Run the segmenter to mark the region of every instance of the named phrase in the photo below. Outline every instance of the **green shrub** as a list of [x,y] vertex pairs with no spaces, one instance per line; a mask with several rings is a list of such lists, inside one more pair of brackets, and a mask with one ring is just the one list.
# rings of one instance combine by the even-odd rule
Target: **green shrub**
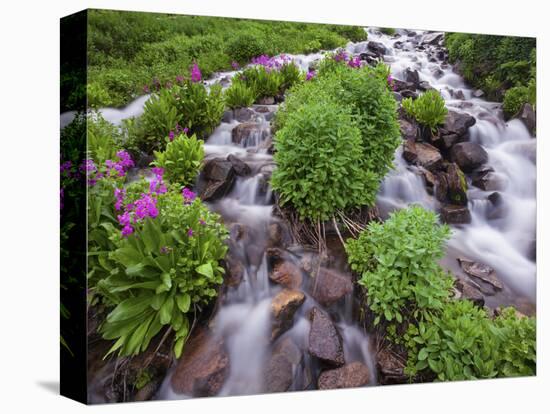
[[485,309],[476,307],[470,300],[455,300],[446,304],[440,312],[425,315],[425,319],[419,322],[418,326],[410,325],[406,335],[408,346],[408,358],[406,371],[410,376],[425,370],[433,371],[439,381],[534,375],[536,368],[536,330],[534,318],[520,318],[515,315],[515,310],[510,308],[494,319],[490,318]]
[[222,283],[223,268],[218,263],[224,258],[227,248],[224,242],[228,232],[219,221],[219,216],[211,212],[197,199],[190,204],[184,204],[181,195],[176,193],[167,193],[158,197],[159,214],[155,219],[148,218],[136,224],[134,233],[126,237],[118,237],[117,248],[109,255],[117,267],[108,277],[98,282],[98,291],[116,305],[100,328],[103,338],[116,341],[107,354],[115,352],[123,356],[135,355],[146,350],[151,340],[165,327],[175,332],[174,349],[176,357],[180,356],[189,331],[190,325],[187,314],[193,313],[217,295],[216,287]]
[[200,170],[204,155],[203,141],[197,139],[195,135],[189,137],[184,134],[179,134],[170,142],[166,145],[166,149],[162,152],[154,152],[155,158],[154,165],[164,169],[164,175],[170,183],[186,186],[192,184],[195,180]]
[[278,193],[282,204],[291,204],[302,218],[326,220],[338,211],[355,206],[372,205],[375,199],[377,183],[374,174],[362,168],[363,156],[360,131],[349,109],[330,101],[318,101],[299,107],[295,112],[289,113],[284,127],[277,132],[275,139],[275,159],[277,167],[273,174],[271,184]]
[[264,66],[256,65],[247,68],[239,75],[240,79],[253,90],[255,94],[258,98],[265,97],[272,97],[278,95],[281,91],[283,85],[284,79],[281,73],[276,70],[267,70]]
[[329,25],[327,28],[352,42],[359,42],[367,40],[368,36],[367,32],[364,28],[359,26],[339,25]]
[[91,158],[97,162],[102,164],[108,159],[114,159],[117,151],[121,149],[122,138],[119,128],[104,119],[100,112],[95,112],[87,117],[87,158]]
[[394,28],[380,28],[380,32],[387,35],[391,36],[395,35],[396,31]]
[[522,106],[526,103],[531,103],[534,107],[535,103],[535,99],[536,89],[534,80],[530,82],[529,86],[517,86],[510,89],[506,91],[503,102],[503,109],[504,113],[508,118],[513,116],[520,111]]
[[284,92],[288,89],[299,83],[304,81],[305,77],[304,73],[300,69],[296,64],[291,62],[292,63],[286,63],[282,65],[279,71],[282,77],[281,88],[282,92]]
[[448,111],[445,106],[445,102],[438,91],[432,89],[427,91],[414,100],[410,98],[403,99],[402,106],[406,113],[422,125],[429,127],[433,133],[437,131],[437,126],[444,123]]
[[413,206],[394,213],[383,223],[371,222],[357,239],[349,239],[346,244],[346,250],[352,270],[360,276],[358,283],[366,288],[368,308],[375,314],[375,325],[383,319],[389,322],[395,321],[401,323],[411,318],[416,318],[428,311],[440,309],[449,297],[453,279],[439,266],[438,261],[444,254],[444,244],[451,234],[449,228],[438,224],[438,218],[434,213],[426,210],[419,206]]
[[237,36],[227,44],[226,50],[229,56],[234,60],[240,63],[244,63],[249,61],[253,58],[265,54],[269,54],[269,51],[265,41],[251,34],[242,34]]
[[228,108],[233,109],[252,106],[257,97],[255,91],[251,88],[246,85],[243,81],[238,81],[235,77],[230,87],[225,90],[224,94],[224,98],[225,104]]

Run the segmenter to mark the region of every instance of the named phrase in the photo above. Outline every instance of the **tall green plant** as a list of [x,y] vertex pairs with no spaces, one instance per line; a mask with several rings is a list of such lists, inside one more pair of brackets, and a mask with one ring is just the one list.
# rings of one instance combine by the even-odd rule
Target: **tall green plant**
[[421,124],[429,128],[434,134],[437,130],[437,126],[444,123],[448,111],[445,105],[445,102],[437,90],[431,90],[427,91],[414,100],[411,98],[405,98],[402,102],[402,106],[407,114]]

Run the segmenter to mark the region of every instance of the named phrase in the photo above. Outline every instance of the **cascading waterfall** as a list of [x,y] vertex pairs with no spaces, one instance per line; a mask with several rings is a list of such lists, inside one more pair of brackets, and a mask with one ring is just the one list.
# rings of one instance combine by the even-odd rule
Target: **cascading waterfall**
[[[536,265],[532,255],[535,236],[536,198],[535,184],[536,174],[536,144],[521,121],[504,122],[499,105],[475,97],[473,92],[448,64],[428,58],[428,54],[416,47],[423,33],[419,32],[412,37],[401,31],[394,37],[383,34],[376,30],[369,30],[369,41],[381,42],[387,50],[383,60],[391,66],[392,77],[402,79],[407,68],[418,70],[420,79],[440,91],[448,107],[474,116],[477,122],[470,130],[470,140],[483,146],[489,155],[489,164],[506,185],[500,192],[502,200],[502,214],[495,218],[488,217],[489,206],[486,197],[492,192],[480,190],[468,183],[469,208],[472,215],[471,223],[454,227],[443,264],[456,271],[456,257],[463,256],[482,262],[494,268],[507,287],[508,296],[526,298],[534,305]],[[227,224],[238,223],[246,228],[247,237],[235,243],[236,254],[244,266],[242,283],[228,289],[212,323],[213,334],[224,339],[230,361],[230,371],[219,394],[230,395],[258,393],[264,390],[264,372],[273,347],[270,342],[271,324],[270,304],[273,298],[282,288],[269,283],[267,255],[267,227],[277,219],[273,216],[271,188],[262,189],[263,168],[273,168],[274,162],[265,145],[271,137],[270,127],[265,112],[258,112],[256,106],[252,121],[261,126],[238,144],[233,142],[232,132],[241,122],[234,120],[221,123],[204,144],[207,159],[233,155],[252,167],[248,176],[238,176],[231,191],[225,197],[209,204],[211,209],[220,213]],[[395,153],[395,167],[383,181],[378,197],[378,204],[382,215],[414,203],[436,211],[440,205],[426,190],[423,179],[417,167],[406,164],[400,147]],[[347,294],[344,305],[329,309],[342,336],[346,362],[360,361],[369,367],[371,384],[376,384],[376,373],[368,335],[351,318],[352,294]],[[323,308],[307,292],[305,302],[295,315],[293,326],[280,337],[291,338],[302,354],[301,363],[293,367],[293,382],[289,390],[313,388],[312,380],[320,368],[307,351],[308,336],[310,328],[309,310],[314,306]],[[105,119],[119,126],[124,118],[141,115],[147,96],[142,96],[122,110],[109,108],[100,110]],[[304,71],[324,56],[320,53],[309,55],[289,55]],[[170,386],[171,369],[156,398],[162,399],[185,398],[183,394],[175,394]],[[368,42],[348,43],[347,50],[353,53],[360,53],[366,50]],[[205,83],[210,84],[223,79],[226,87],[234,71],[219,74]],[[294,246],[297,262],[303,253],[300,246]],[[497,295],[495,301],[507,304],[511,299]],[[395,41],[401,42],[400,47],[395,47]],[[276,107],[267,107],[271,113]]]

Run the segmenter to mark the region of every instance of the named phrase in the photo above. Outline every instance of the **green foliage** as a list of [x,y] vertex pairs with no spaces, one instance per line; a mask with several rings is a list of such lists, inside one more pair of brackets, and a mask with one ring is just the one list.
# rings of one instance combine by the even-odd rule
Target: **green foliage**
[[419,322],[418,326],[410,325],[406,335],[408,342],[408,358],[406,371],[410,376],[425,370],[433,371],[439,381],[534,375],[536,368],[535,318],[520,318],[515,315],[515,310],[509,308],[494,320],[489,317],[486,310],[475,306],[471,301],[459,300],[447,303],[440,312],[425,315],[425,319]]
[[193,183],[199,172],[204,156],[203,141],[197,139],[195,135],[189,136],[183,134],[179,134],[170,142],[166,146],[165,152],[154,152],[155,158],[154,165],[164,169],[164,175],[170,183],[173,183],[183,187]]
[[535,82],[533,79],[528,86],[519,86],[513,87],[507,90],[504,97],[503,104],[503,110],[506,116],[511,117],[518,113],[521,109],[524,103],[529,103],[534,106],[536,97],[536,89]]
[[209,92],[203,84],[188,81],[180,85],[175,85],[168,89],[162,89],[145,103],[144,112],[139,118],[135,118],[125,121],[125,127],[129,141],[128,146],[147,152],[164,148],[166,139],[170,132],[176,130],[177,126],[189,128],[189,134],[195,134],[200,138],[207,137],[221,121],[224,108],[221,86],[213,85]]
[[233,109],[251,106],[256,99],[256,94],[254,90],[246,85],[243,81],[240,81],[235,77],[230,87],[225,90],[224,94],[224,98],[225,104],[228,108]]
[[357,205],[373,205],[377,183],[374,174],[362,168],[363,156],[361,141],[361,133],[349,109],[333,102],[320,100],[300,107],[294,112],[288,114],[284,127],[277,132],[275,142],[277,168],[273,174],[271,184],[280,195],[281,204],[290,203],[295,207],[301,218],[308,218],[326,220],[338,211]]
[[[244,63],[253,57],[263,54],[274,55],[280,53],[310,53],[323,49],[328,50],[345,45],[348,40],[358,41],[366,39],[366,32],[361,27],[250,20],[197,16],[189,16],[103,10],[90,10],[88,14],[88,69],[89,104],[95,107],[108,106],[121,106],[142,92],[143,85],[149,85],[154,77],[163,85],[174,81],[177,75],[186,75],[185,70],[195,61],[200,66],[203,76],[207,77],[215,71],[230,70],[232,59]],[[64,84],[73,85],[71,79],[67,78]]]
[[437,126],[444,123],[448,111],[445,106],[445,102],[438,91],[432,89],[427,91],[417,98],[416,99],[408,98],[403,99],[402,106],[407,114],[423,125],[429,127],[432,132],[436,132]]
[[256,65],[247,68],[239,75],[240,79],[253,90],[257,98],[266,97],[273,97],[277,95],[281,92],[284,80],[281,72],[274,70],[268,71],[264,66]]
[[452,284],[452,280],[437,263],[444,255],[444,244],[451,234],[449,228],[438,224],[437,215],[418,206],[413,206],[391,214],[389,219],[383,223],[371,222],[357,239],[349,239],[346,244],[346,250],[352,270],[360,275],[359,284],[367,289],[367,303],[371,311],[376,315],[375,324],[383,320],[400,323],[411,318],[416,318],[431,310],[441,309],[449,297]]
[[305,79],[305,75],[295,63],[284,63],[279,70],[282,77],[281,88],[283,92],[297,84],[303,82]]
[[209,211],[198,198],[190,205],[183,204],[181,195],[177,193],[166,193],[158,198],[159,216],[154,219],[147,218],[141,223],[136,224],[136,231],[126,238],[120,237],[116,240],[117,248],[108,255],[116,266],[109,276],[97,282],[97,290],[116,306],[101,327],[101,333],[105,339],[116,341],[107,354],[115,352],[124,356],[135,355],[145,350],[152,339],[165,327],[174,331],[174,350],[176,357],[180,357],[191,326],[187,315],[208,302],[217,295],[216,286],[222,283],[223,268],[218,265],[225,255],[227,248],[223,241],[227,236],[227,230],[219,221],[219,216]]
[[228,43],[226,49],[229,56],[234,60],[240,63],[245,63],[249,61],[253,58],[265,54],[269,54],[269,50],[264,40],[248,33],[246,33],[238,36]]
[[445,44],[448,49],[451,62],[458,63],[461,71],[467,81],[486,92],[489,98],[502,100],[507,89],[516,86],[526,86],[530,79],[535,78],[536,58],[536,38],[456,33],[447,33],[445,37]]
[[116,154],[121,148],[122,137],[119,128],[104,119],[98,111],[88,115],[87,122],[87,158],[91,158],[96,162],[103,164],[108,159],[114,160]]
[[387,35],[391,36],[395,35],[396,31],[394,28],[380,28],[380,32]]

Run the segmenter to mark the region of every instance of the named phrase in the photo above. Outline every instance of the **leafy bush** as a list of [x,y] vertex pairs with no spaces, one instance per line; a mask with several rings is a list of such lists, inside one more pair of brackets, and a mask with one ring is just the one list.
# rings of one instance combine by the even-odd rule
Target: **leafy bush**
[[190,328],[187,314],[209,301],[217,295],[216,286],[222,283],[223,268],[218,265],[225,255],[227,248],[223,242],[228,233],[216,214],[209,211],[199,199],[184,203],[181,195],[174,193],[158,195],[158,214],[156,218],[148,217],[134,224],[136,230],[126,237],[118,237],[117,248],[109,255],[117,267],[108,277],[98,282],[98,290],[116,306],[109,314],[101,329],[103,338],[116,341],[107,354],[115,352],[122,356],[135,355],[145,350],[152,339],[165,327],[175,332],[174,351],[179,359]]
[[282,65],[279,69],[279,71],[282,77],[281,88],[283,92],[304,80],[304,75],[298,66],[294,63],[290,62],[291,63],[286,63]]
[[87,158],[93,159],[99,163],[103,163],[108,159],[114,159],[117,153],[121,148],[122,137],[119,128],[104,119],[100,112],[94,112],[87,117]]
[[534,98],[531,96],[529,87],[521,86],[517,86],[507,90],[504,97],[503,104],[503,111],[507,117],[511,117],[519,112],[524,103],[530,103],[534,104],[535,103],[530,101]]
[[239,81],[235,77],[230,87],[226,89],[224,93],[224,97],[225,103],[228,108],[233,109],[252,106],[257,97],[255,91],[251,88],[246,85],[243,81]]
[[394,28],[380,28],[380,32],[387,35],[391,36],[395,35],[396,31]]
[[328,28],[332,31],[344,37],[352,42],[359,42],[367,40],[368,35],[366,31],[363,27],[356,26],[342,25],[329,25]]
[[410,318],[416,318],[430,310],[442,309],[444,302],[449,298],[452,280],[439,265],[438,260],[444,256],[444,244],[450,234],[449,228],[438,224],[437,215],[418,206],[413,206],[394,213],[383,223],[371,222],[357,239],[349,239],[346,244],[346,250],[351,267],[360,277],[358,283],[366,288],[368,306],[375,315],[375,325],[383,319],[389,322],[395,321],[401,323]]
[[240,63],[244,63],[249,61],[254,57],[269,53],[269,51],[265,41],[251,34],[242,34],[237,36],[227,44],[226,50],[229,56],[234,60]]
[[414,100],[410,98],[403,99],[402,106],[407,114],[423,125],[429,127],[432,132],[436,132],[437,126],[444,123],[448,111],[445,106],[445,102],[437,90],[429,90],[424,93]]
[[204,158],[204,154],[203,141],[197,139],[195,135],[189,137],[184,134],[179,134],[170,142],[166,146],[165,152],[154,152],[155,158],[154,165],[163,169],[166,178],[172,183],[184,186],[192,184],[197,176]]
[[330,101],[318,101],[299,107],[295,112],[289,113],[284,127],[277,132],[275,142],[277,168],[273,174],[271,184],[279,194],[281,203],[293,205],[301,218],[306,218],[326,220],[339,210],[358,205],[373,205],[377,184],[374,174],[362,168],[363,156],[360,131],[349,109]]
[[408,359],[406,372],[412,375],[423,370],[431,370],[439,381],[518,376],[523,375],[534,375],[536,366],[535,320],[531,318],[518,318],[512,308],[505,310],[502,315],[494,319],[489,318],[486,310],[475,306],[470,300],[459,300],[447,303],[439,313],[425,314],[425,319],[419,322],[418,327],[410,325],[406,337],[408,341]]
[[283,85],[284,79],[281,73],[276,70],[269,70],[260,65],[256,65],[247,68],[239,75],[241,80],[245,82],[254,92],[257,98],[266,97],[272,97],[278,95],[281,91]]

